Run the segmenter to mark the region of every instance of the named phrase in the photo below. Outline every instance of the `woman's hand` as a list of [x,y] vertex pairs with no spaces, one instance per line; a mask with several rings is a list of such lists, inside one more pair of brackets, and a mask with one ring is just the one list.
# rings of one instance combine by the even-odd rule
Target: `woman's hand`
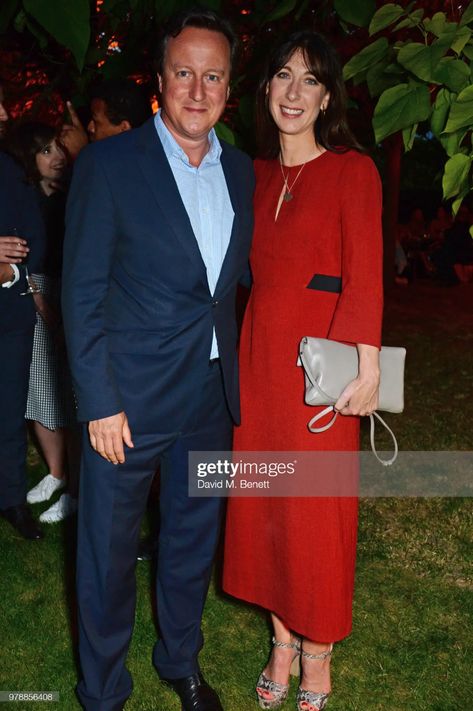
[[359,372],[357,377],[347,385],[334,407],[336,411],[343,415],[362,416],[368,415],[375,411],[378,406],[379,384],[380,380],[379,359],[379,352],[378,348],[364,344],[357,344],[359,359]]

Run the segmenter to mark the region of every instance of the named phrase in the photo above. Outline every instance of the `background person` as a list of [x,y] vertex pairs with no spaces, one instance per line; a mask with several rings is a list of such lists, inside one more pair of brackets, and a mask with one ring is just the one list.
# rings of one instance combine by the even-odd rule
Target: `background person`
[[[242,423],[235,433],[234,449],[244,451],[357,451],[359,447],[359,416],[377,409],[382,301],[381,183],[372,159],[361,153],[346,124],[344,83],[337,55],[321,36],[311,32],[294,33],[272,53],[257,94],[257,116],[262,160],[256,162],[255,233],[250,258],[253,284],[243,326],[240,348]],[[228,505],[223,589],[233,595],[270,611],[275,638],[271,656],[256,685],[260,708],[277,708],[286,700],[291,663],[301,654],[302,676],[296,700],[299,711],[313,711],[324,708],[330,691],[330,659],[333,643],[346,637],[351,631],[358,506],[356,498],[306,498],[230,498]],[[314,435],[306,428],[315,411],[303,403],[304,372],[296,366],[300,339],[307,334],[357,345],[360,371],[342,394],[335,407],[342,415],[326,433]]]
[[71,158],[75,159],[81,150],[91,141],[101,140],[140,126],[152,115],[151,103],[142,86],[129,79],[109,79],[94,87],[91,93],[90,109],[91,115],[86,131],[71,102],[66,102],[71,122],[63,125],[60,137],[61,141]]
[[40,292],[36,297],[37,311],[26,413],[26,419],[33,422],[34,435],[42,455],[48,467],[48,474],[27,493],[27,500],[30,504],[48,501],[53,494],[68,485],[68,490],[48,509],[41,514],[40,521],[48,523],[58,522],[76,511],[77,483],[80,455],[80,439],[75,412],[75,403],[63,336],[60,300],[60,285],[64,232],[65,191],[63,182],[67,164],[65,153],[57,141],[55,129],[39,121],[20,124],[13,133],[11,141],[11,150],[24,169],[28,182],[36,187],[38,194],[46,232],[46,250],[42,272],[31,275]]
[[[35,306],[27,279],[26,262],[32,271],[39,270],[42,264],[44,244],[44,229],[36,194],[26,183],[24,175],[12,158],[0,150],[0,241],[3,245],[0,255],[0,390],[2,397],[3,412],[0,418],[0,515],[10,523],[23,538],[34,540],[42,538],[43,534],[26,503],[27,476],[26,469],[27,437],[25,415],[35,319]],[[4,134],[8,115],[3,103],[3,91],[0,86],[0,133]],[[12,253],[12,237],[19,243]]]

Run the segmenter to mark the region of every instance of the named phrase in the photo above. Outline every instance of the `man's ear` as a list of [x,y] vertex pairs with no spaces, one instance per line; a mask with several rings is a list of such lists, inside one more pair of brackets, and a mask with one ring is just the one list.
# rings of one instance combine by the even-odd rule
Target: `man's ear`
[[231,92],[230,85],[227,88],[226,95],[226,99],[228,102],[229,97]]
[[132,129],[131,123],[127,120],[124,120],[119,123],[120,132],[124,132]]
[[158,87],[159,93],[162,93],[162,76],[159,74],[157,74],[158,83]]

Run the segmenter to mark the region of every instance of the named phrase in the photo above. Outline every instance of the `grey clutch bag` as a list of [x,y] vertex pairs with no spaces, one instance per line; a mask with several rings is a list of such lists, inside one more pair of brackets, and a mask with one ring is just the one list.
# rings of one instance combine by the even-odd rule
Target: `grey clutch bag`
[[[303,337],[300,343],[299,358],[305,372],[305,403],[314,406],[325,406],[325,409],[313,417],[308,424],[309,431],[316,433],[325,431],[334,424],[337,414],[333,407],[346,386],[358,375],[358,352],[356,347],[323,338]],[[379,410],[399,414],[404,408],[404,370],[406,349],[401,347],[382,347],[380,353],[380,369]],[[370,418],[370,436],[373,452],[380,462],[387,466],[395,461],[398,451],[397,442],[394,433],[376,411]],[[374,416],[382,423],[391,434],[394,444],[394,455],[388,460],[381,459],[377,454],[374,442]],[[314,426],[316,422],[324,417],[332,411],[334,416],[326,425],[319,427]]]

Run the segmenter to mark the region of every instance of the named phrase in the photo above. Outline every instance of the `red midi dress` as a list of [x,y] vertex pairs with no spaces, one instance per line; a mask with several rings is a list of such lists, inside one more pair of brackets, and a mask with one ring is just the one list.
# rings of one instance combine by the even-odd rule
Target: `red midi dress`
[[[240,358],[242,422],[235,432],[234,451],[356,451],[359,447],[359,417],[339,417],[331,429],[319,435],[308,432],[307,423],[318,410],[303,403],[304,383],[302,368],[297,366],[298,344],[303,335],[317,336],[354,344],[361,343],[380,347],[382,308],[382,279],[381,184],[375,165],[369,157],[352,150],[344,153],[325,152],[305,165],[293,188],[293,200],[283,203],[276,221],[274,216],[284,179],[278,161],[256,161],[255,230],[250,260],[253,284],[242,328]],[[351,631],[356,545],[358,504],[356,498],[297,498],[255,497],[228,499],[223,586],[227,593],[276,613],[290,629],[316,642],[332,642],[344,638]],[[290,186],[300,167],[291,167],[288,182]]]

